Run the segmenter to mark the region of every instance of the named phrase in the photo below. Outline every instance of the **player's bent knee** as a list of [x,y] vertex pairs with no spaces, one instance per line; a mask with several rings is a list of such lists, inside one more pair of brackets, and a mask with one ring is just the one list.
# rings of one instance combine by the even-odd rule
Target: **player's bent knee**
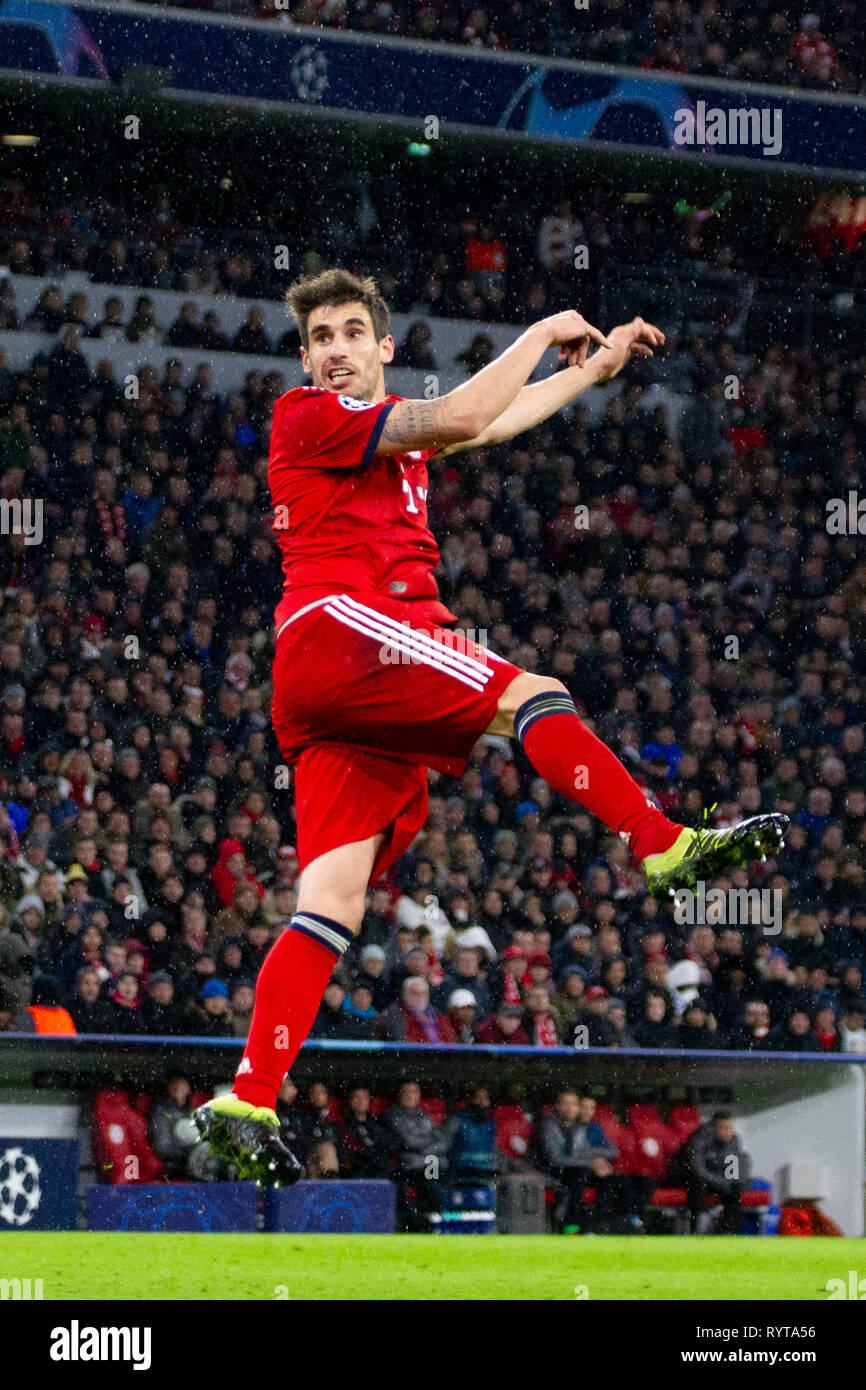
[[513,735],[514,716],[519,708],[528,700],[542,693],[556,693],[570,695],[566,687],[556,678],[540,676],[523,671],[509,685],[500,697],[497,708],[497,712],[486,731],[489,735]]
[[499,711],[513,715],[522,704],[537,695],[547,692],[570,694],[564,684],[556,678],[535,675],[524,671],[507,687],[499,701]]

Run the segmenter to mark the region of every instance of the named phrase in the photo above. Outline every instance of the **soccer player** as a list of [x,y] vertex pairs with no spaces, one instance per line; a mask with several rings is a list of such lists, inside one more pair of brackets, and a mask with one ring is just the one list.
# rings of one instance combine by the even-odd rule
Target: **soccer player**
[[[301,336],[301,359],[313,385],[291,389],[275,403],[268,476],[286,580],[276,616],[272,719],[283,757],[294,766],[300,884],[297,912],[268,954],[257,981],[252,1025],[231,1095],[215,1099],[195,1113],[201,1133],[242,1175],[287,1182],[303,1171],[278,1138],[277,1093],[311,1026],[332,971],[361,925],[367,887],[407,849],[427,817],[427,767],[458,777],[482,734],[514,736],[535,769],[557,793],[580,803],[624,839],[646,871],[650,891],[661,897],[778,849],[788,819],[766,814],[722,830],[694,830],[670,821],[653,805],[611,751],[581,721],[570,693],[560,681],[526,672],[452,630],[457,620],[440,601],[434,573],[439,552],[426,520],[429,457],[499,443],[540,424],[594,383],[610,381],[632,357],[651,355],[665,335],[638,317],[604,335],[572,310],[533,323],[502,355],[458,388],[437,399],[404,399],[386,393],[384,370],[395,352],[388,311],[373,279],[333,268],[295,283],[286,299]],[[546,379],[526,384],[543,355],[553,346],[567,366]]]

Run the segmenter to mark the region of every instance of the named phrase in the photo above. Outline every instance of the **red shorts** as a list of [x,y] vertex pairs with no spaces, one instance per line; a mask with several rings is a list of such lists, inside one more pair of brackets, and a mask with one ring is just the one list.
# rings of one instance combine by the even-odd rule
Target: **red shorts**
[[272,721],[285,761],[297,764],[294,792],[301,868],[328,850],[384,832],[387,840],[372,871],[375,879],[408,848],[427,816],[427,767],[459,777],[473,747],[493,719],[502,693],[521,670],[460,634],[410,613],[411,605],[377,595],[354,596],[342,593],[303,609],[278,631],[273,674]]

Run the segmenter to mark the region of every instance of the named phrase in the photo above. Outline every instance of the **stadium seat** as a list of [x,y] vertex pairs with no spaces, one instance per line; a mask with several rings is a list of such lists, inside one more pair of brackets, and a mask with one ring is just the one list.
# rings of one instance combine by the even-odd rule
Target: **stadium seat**
[[680,1135],[680,1142],[684,1143],[690,1136],[702,1123],[700,1114],[696,1106],[686,1105],[676,1105],[671,1108],[670,1117],[670,1127]]
[[496,1147],[509,1158],[524,1159],[528,1152],[533,1128],[531,1119],[521,1107],[516,1105],[499,1105],[493,1108],[496,1133]]
[[122,1185],[160,1181],[163,1177],[163,1165],[150,1147],[147,1138],[147,1121],[145,1115],[131,1103],[126,1091],[117,1090],[103,1090],[94,1097],[92,1115],[92,1139],[94,1154],[102,1180],[113,1185]]
[[620,1151],[614,1163],[615,1173],[630,1174],[639,1171],[635,1166],[637,1159],[637,1140],[635,1135],[628,1127],[620,1121],[612,1107],[606,1104],[598,1104],[595,1117],[601,1125],[607,1139]]
[[420,1105],[437,1127],[445,1123],[448,1113],[446,1103],[441,1099],[430,1097],[426,1097],[421,1100]]
[[629,1108],[628,1127],[635,1139],[634,1167],[630,1170],[640,1176],[652,1178],[658,1182],[662,1182],[666,1174],[669,1159],[682,1142],[676,1132],[662,1120],[655,1105],[635,1104]]

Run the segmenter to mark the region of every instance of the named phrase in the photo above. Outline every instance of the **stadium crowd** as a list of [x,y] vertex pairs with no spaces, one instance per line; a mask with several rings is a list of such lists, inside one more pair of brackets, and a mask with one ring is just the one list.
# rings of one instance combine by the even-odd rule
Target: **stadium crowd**
[[[367,190],[370,220],[364,219],[360,189],[349,190],[345,207],[321,219],[313,236],[305,210],[284,204],[282,194],[257,196],[257,231],[202,216],[201,206],[175,205],[158,183],[111,197],[92,191],[73,198],[52,195],[35,179],[8,175],[0,180],[0,329],[55,333],[72,326],[91,339],[271,355],[296,354],[300,339],[290,323],[279,337],[268,334],[260,306],[250,303],[242,327],[228,334],[217,309],[198,303],[197,296],[279,301],[298,272],[319,269],[324,262],[361,265],[375,273],[393,310],[427,317],[454,317],[484,323],[521,322],[529,315],[542,316],[593,296],[607,272],[615,283],[628,271],[692,280],[712,276],[712,293],[726,306],[754,285],[767,237],[777,242],[789,284],[849,293],[866,288],[866,199],[843,192],[828,193],[791,212],[725,195],[705,209],[658,193],[624,200],[621,194],[596,189],[552,201],[544,188],[536,199],[501,192],[482,221],[465,210],[431,219],[424,213],[431,197],[444,209],[457,203],[448,175],[433,173],[421,185],[404,169],[395,177],[372,179]],[[397,364],[436,369],[423,323],[399,346]],[[149,290],[173,290],[189,296],[173,320],[159,322]],[[16,301],[15,280],[38,275],[52,282],[27,312]],[[62,281],[67,272],[83,273],[95,288],[64,293]],[[111,287],[137,286],[141,291],[130,314]],[[585,267],[575,267],[575,248],[585,248]],[[245,193],[238,190],[237,214],[245,217]],[[291,243],[289,265],[274,252]]]
[[574,0],[505,0],[499,4],[480,4],[475,0],[169,0],[174,7],[216,10],[244,17],[457,44],[479,48],[638,67],[722,78],[862,93],[866,74],[855,0],[841,0],[809,10],[776,0],[602,0],[576,4]]
[[[566,680],[585,715],[671,816],[719,824],[762,810],[784,810],[796,822],[779,860],[719,886],[760,885],[779,911],[708,906],[705,920],[682,921],[650,899],[624,844],[533,777],[516,748],[497,739],[480,744],[459,783],[430,773],[430,817],[414,848],[371,894],[362,932],[328,988],[313,1036],[613,1046],[864,1050],[866,823],[866,569],[859,554],[857,497],[866,432],[863,360],[830,351],[821,359],[780,344],[745,360],[724,336],[671,340],[663,362],[635,363],[593,426],[581,405],[512,445],[431,465],[430,519],[441,545],[440,590],[464,623],[515,663]],[[0,776],[2,780],[0,1028],[46,1028],[63,1007],[80,1033],[245,1035],[258,967],[297,901],[290,772],[283,768],[268,725],[271,613],[281,588],[266,487],[268,424],[282,374],[252,371],[224,398],[212,391],[208,365],[141,369],[137,400],[127,399],[107,349],[94,373],[78,347],[76,329],[62,328],[55,347],[13,372],[0,351],[0,450],[3,506],[28,498],[41,506],[42,539],[6,533],[0,553]],[[653,399],[659,373],[687,402],[680,420]]]

